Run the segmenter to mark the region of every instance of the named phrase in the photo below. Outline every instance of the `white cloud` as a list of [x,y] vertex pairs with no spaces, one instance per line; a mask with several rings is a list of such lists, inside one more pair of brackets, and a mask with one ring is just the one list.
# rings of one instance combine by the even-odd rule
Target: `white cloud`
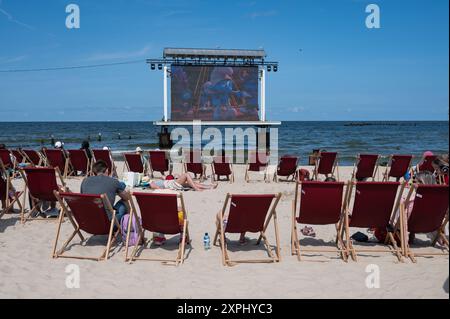
[[295,113],[297,113],[304,112],[305,110],[305,108],[303,107],[292,107],[288,110]]
[[26,59],[28,57],[25,55],[21,55],[19,56],[18,56],[10,58],[0,57],[0,64],[7,64],[17,62],[19,62]]
[[151,46],[147,45],[142,48],[138,50],[132,51],[125,51],[109,52],[105,52],[97,53],[93,54],[86,59],[86,61],[99,61],[110,60],[125,59],[142,57],[146,55],[150,52]]

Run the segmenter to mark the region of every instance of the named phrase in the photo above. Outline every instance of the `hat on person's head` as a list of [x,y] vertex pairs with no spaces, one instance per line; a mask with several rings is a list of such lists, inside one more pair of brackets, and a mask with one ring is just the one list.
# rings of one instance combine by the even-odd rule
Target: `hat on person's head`
[[62,148],[63,144],[64,145],[61,141],[57,141],[54,145],[55,148]]
[[104,145],[103,150],[109,150],[109,149],[106,145],[105,147]]
[[423,153],[423,157],[432,156],[434,155],[432,151],[426,151]]
[[136,152],[143,152],[143,151],[139,146],[137,147],[136,148]]

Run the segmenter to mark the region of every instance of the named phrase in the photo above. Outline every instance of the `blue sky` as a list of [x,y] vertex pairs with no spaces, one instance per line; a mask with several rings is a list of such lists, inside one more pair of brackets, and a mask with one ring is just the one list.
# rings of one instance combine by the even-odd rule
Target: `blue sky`
[[[278,73],[270,73],[267,82],[267,118],[271,120],[447,120],[449,103],[449,0],[319,0],[248,1],[182,0],[79,0],[75,1],[51,0],[0,0],[0,70],[108,63],[161,57],[163,47],[205,47],[265,49],[270,59],[281,62]],[[152,71],[143,63],[103,68],[29,73],[0,73],[0,121],[18,121],[154,120],[162,118],[162,73]],[[365,28],[366,6],[371,3],[379,4],[381,11],[381,29],[369,29]],[[81,12],[81,28],[69,30],[65,26],[66,13],[64,8],[71,3],[79,4]]]

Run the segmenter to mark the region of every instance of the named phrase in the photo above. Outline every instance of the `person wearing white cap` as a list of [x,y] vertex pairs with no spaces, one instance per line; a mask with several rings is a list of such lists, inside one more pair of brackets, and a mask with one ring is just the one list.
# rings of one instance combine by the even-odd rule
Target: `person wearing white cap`
[[109,150],[109,149],[106,145],[105,147],[104,145],[103,150]]
[[58,149],[62,149],[64,145],[64,143],[60,141],[58,141],[54,144],[54,148]]

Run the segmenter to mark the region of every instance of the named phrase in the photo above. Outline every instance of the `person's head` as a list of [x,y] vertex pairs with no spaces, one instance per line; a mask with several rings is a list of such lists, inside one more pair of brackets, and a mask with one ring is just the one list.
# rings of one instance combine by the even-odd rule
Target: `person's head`
[[0,149],[6,149],[6,145],[2,143],[0,145]]
[[109,150],[109,149],[106,145],[105,147],[104,145],[103,150]]
[[429,156],[433,156],[434,155],[432,151],[425,151],[423,154],[422,158],[424,159]]
[[81,148],[84,149],[88,149],[90,148],[90,144],[89,141],[85,140],[84,140],[81,145]]
[[432,173],[427,171],[423,171],[416,174],[415,179],[418,184],[431,185],[433,185],[437,183],[436,181],[436,177]]
[[108,173],[108,167],[105,161],[101,160],[97,160],[93,165],[92,170],[95,175],[103,174],[107,175]]
[[62,141],[57,141],[54,145],[54,146],[56,149],[60,149],[63,148],[64,143],[60,142]]
[[438,174],[448,174],[449,172],[449,163],[448,154],[443,154],[445,155],[438,156],[432,163],[433,168],[435,169]]
[[332,176],[328,177],[326,177],[325,182],[336,182],[336,178]]
[[137,154],[142,154],[143,152],[143,151],[139,146],[135,148],[137,149],[135,150]]

